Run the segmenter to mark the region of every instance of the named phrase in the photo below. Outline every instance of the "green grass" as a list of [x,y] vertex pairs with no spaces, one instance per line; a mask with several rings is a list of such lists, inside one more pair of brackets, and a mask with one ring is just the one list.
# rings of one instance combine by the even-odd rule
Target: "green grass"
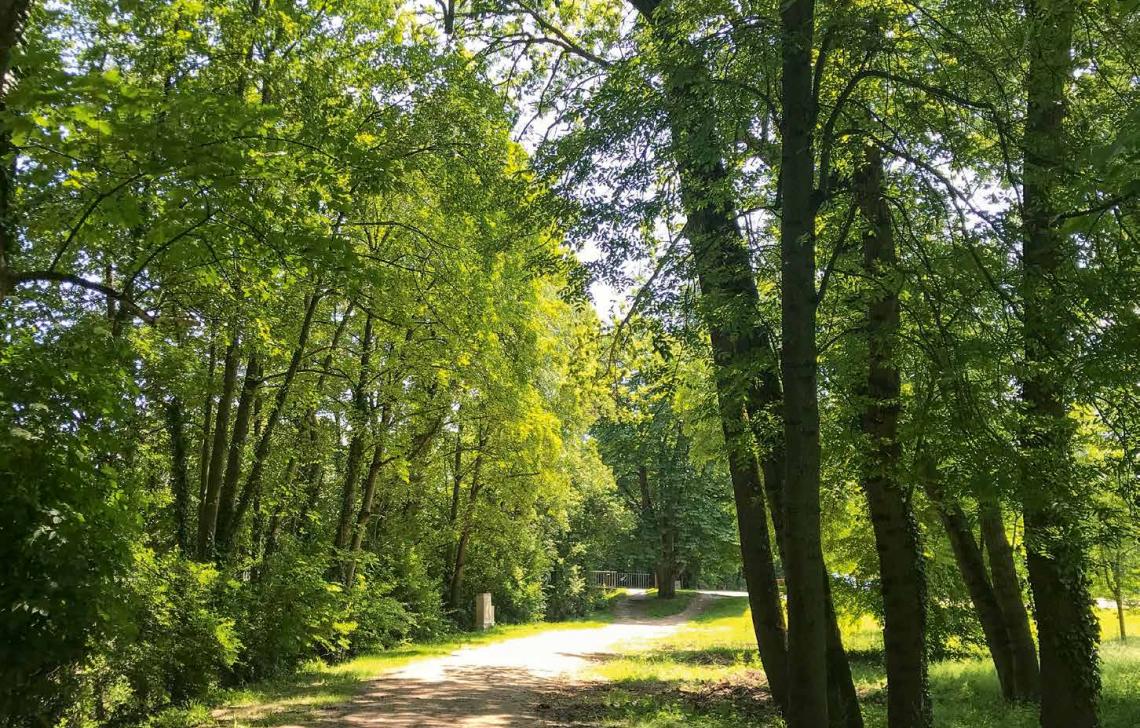
[[[775,728],[784,724],[772,709],[756,651],[750,616],[745,598],[716,599],[698,618],[648,650],[630,653],[596,667],[596,676],[609,680],[578,700],[595,706],[587,716],[599,725],[628,727],[695,726],[702,728],[726,728],[745,724]],[[938,662],[931,666],[931,690],[934,701],[935,725],[941,728],[975,728],[993,726],[1028,728],[1038,725],[1035,707],[1008,706],[1001,699],[995,673],[987,658]],[[1103,692],[1101,717],[1104,728],[1129,728],[1140,725],[1140,612],[1129,613],[1126,628],[1137,637],[1125,645],[1116,640],[1115,613],[1105,610],[1097,614],[1102,623]],[[852,655],[852,668],[863,703],[867,728],[886,726],[884,694],[885,678],[881,664],[882,634],[874,619],[867,617],[841,624],[845,643]]]
[[696,595],[696,591],[677,590],[675,597],[670,599],[658,599],[656,589],[651,589],[646,592],[646,598],[630,600],[627,605],[629,610],[634,616],[653,619],[663,618],[673,616],[682,612],[687,608]]

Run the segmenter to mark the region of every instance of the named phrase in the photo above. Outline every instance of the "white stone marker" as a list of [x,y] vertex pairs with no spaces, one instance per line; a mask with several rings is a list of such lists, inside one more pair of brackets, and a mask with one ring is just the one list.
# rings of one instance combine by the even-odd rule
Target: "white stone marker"
[[474,625],[477,630],[486,630],[491,628],[495,625],[494,616],[494,607],[492,603],[490,593],[479,593],[475,599],[475,616]]

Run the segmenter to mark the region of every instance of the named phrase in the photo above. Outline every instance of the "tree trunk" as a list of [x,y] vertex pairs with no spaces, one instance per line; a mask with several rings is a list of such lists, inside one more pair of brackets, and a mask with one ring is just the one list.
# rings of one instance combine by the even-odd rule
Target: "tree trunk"
[[462,608],[461,600],[462,596],[463,575],[466,561],[466,553],[471,537],[473,512],[482,484],[480,478],[482,459],[482,451],[486,441],[485,436],[480,435],[478,447],[479,451],[472,466],[472,477],[467,506],[462,514],[462,521],[460,534],[455,550],[455,556],[451,572],[448,594],[449,604],[452,610],[459,612]]
[[788,669],[783,612],[777,580],[758,464],[753,450],[745,409],[746,384],[757,361],[769,352],[755,341],[760,332],[756,308],[759,301],[745,241],[736,226],[733,200],[723,197],[731,194],[729,180],[721,159],[722,143],[709,110],[708,75],[699,52],[683,38],[676,37],[666,17],[658,17],[659,0],[631,0],[663,45],[677,55],[664,64],[666,102],[675,162],[679,172],[682,200],[687,218],[686,231],[696,264],[702,304],[712,343],[719,413],[737,510],[743,565],[761,661],[777,703],[784,707],[788,690]]
[[980,509],[981,532],[988,555],[993,590],[1002,613],[1012,652],[1013,662],[1013,699],[1020,701],[1035,701],[1039,699],[1039,669],[1035,645],[1030,628],[1028,612],[1023,601],[1020,583],[1015,568],[1013,551],[1005,532],[1002,513],[999,505],[995,502],[982,502]]
[[[315,533],[308,525],[309,515],[314,511],[319,501],[321,486],[324,480],[324,468],[320,450],[319,426],[316,407],[308,407],[303,418],[304,428],[303,437],[308,441],[302,446],[306,448],[306,461],[301,470],[301,480],[305,485],[304,497],[300,511],[296,515],[296,521],[301,534],[306,538],[311,538]],[[353,305],[349,304],[334,332],[328,348],[328,352],[322,361],[321,371],[313,390],[319,397],[324,391],[328,372],[332,365],[334,355],[353,312]]]
[[[825,595],[825,618],[827,622],[827,653],[829,720],[832,728],[863,728],[864,724],[857,694],[844,647],[830,588],[829,578],[825,574],[823,579]],[[777,436],[772,442],[764,466],[764,486],[776,536],[781,562],[786,562],[786,530],[784,526],[782,442]],[[754,388],[750,396],[749,413],[759,413],[753,416],[754,421],[766,420],[762,413],[765,408],[763,396],[766,390],[769,396],[775,391],[774,399],[768,401],[770,405],[778,402],[780,398],[778,382],[770,382],[765,386]],[[762,434],[758,439],[766,440]]]
[[879,562],[884,616],[884,639],[888,692],[887,703],[888,725],[892,728],[918,728],[931,725],[932,715],[928,686],[925,633],[926,621],[926,589],[923,558],[909,492],[898,478],[901,450],[898,438],[898,421],[900,406],[900,376],[894,359],[899,323],[898,271],[889,210],[884,196],[883,165],[877,146],[867,147],[865,163],[857,174],[856,193],[860,212],[867,226],[863,238],[863,270],[871,286],[866,315],[868,370],[861,424],[867,447],[861,472],[862,487],[866,494]]
[[229,416],[237,377],[237,358],[238,338],[235,332],[228,346],[224,359],[222,389],[218,402],[206,491],[200,505],[197,549],[199,561],[212,560],[224,465],[226,458],[226,451]]
[[659,526],[661,530],[660,537],[661,551],[657,568],[658,580],[658,599],[671,599],[676,597],[676,562],[674,550],[674,533],[666,522]]
[[263,430],[258,436],[249,473],[238,499],[232,518],[224,535],[219,534],[219,544],[223,554],[231,553],[246,512],[253,497],[260,494],[263,471],[270,452],[273,434],[282,414],[290,392],[292,384],[303,360],[316,310],[321,297],[319,293],[314,292],[306,301],[305,311],[297,341],[289,364],[275,395],[274,401]]
[[1012,702],[1016,694],[1013,673],[1013,653],[1005,620],[987,573],[981,548],[974,538],[968,519],[959,504],[945,496],[938,481],[937,470],[929,455],[920,452],[917,456],[917,479],[930,501],[934,504],[947,535],[958,567],[972,602],[994,664],[1003,698]]
[[[16,222],[13,218],[11,204],[16,164],[10,129],[5,125],[0,131],[0,301],[9,294],[11,284],[9,273],[10,256],[16,246],[17,237]],[[7,98],[15,84],[12,63],[13,50],[21,42],[30,4],[30,0],[1,0],[0,5],[0,112],[5,111]]]
[[174,509],[176,528],[176,540],[179,550],[184,554],[189,554],[190,543],[189,528],[189,516],[190,502],[188,464],[188,446],[185,429],[185,415],[181,400],[176,396],[171,399],[166,408],[168,434],[171,442],[171,479],[174,498]]
[[779,188],[782,204],[780,227],[782,328],[781,364],[784,382],[785,481],[785,520],[787,531],[787,559],[785,570],[788,599],[789,708],[786,716],[789,728],[817,728],[828,724],[827,638],[825,572],[821,549],[819,416],[817,394],[814,162],[813,139],[816,113],[813,92],[814,0],[787,0],[780,8],[782,61],[781,99],[783,109],[781,162]]
[[[345,572],[345,584],[350,586],[355,578],[357,553],[361,550],[368,525],[372,517],[376,488],[384,462],[384,439],[387,433],[382,431],[379,435],[377,444],[374,449],[373,457],[364,479],[360,510],[357,516],[350,546],[350,552]],[[387,405],[384,406],[384,414],[381,419],[381,428],[387,428]]]
[[242,389],[235,414],[228,456],[228,460],[220,495],[215,537],[215,556],[220,559],[224,556],[230,539],[238,484],[241,474],[253,408],[261,382],[262,373],[259,355],[255,352],[248,358]]
[[360,366],[359,378],[354,389],[353,404],[353,434],[350,441],[346,470],[342,488],[341,505],[334,545],[337,550],[343,552],[350,545],[360,466],[363,457],[365,436],[369,417],[368,408],[367,387],[370,374],[373,337],[373,316],[370,312],[366,316],[361,343]]
[[1065,0],[1028,0],[1026,10],[1028,56],[1027,109],[1024,133],[1022,286],[1025,358],[1022,388],[1024,415],[1022,438],[1022,493],[1028,570],[1040,640],[1041,718],[1042,728],[1091,728],[1098,725],[1097,710],[1100,688],[1097,649],[1099,627],[1091,609],[1086,548],[1079,526],[1081,504],[1074,499],[1077,479],[1071,453],[1072,426],[1068,419],[1070,372],[1067,362],[1073,323],[1064,280],[1075,265],[1075,253],[1057,221],[1067,170],[1063,127],[1067,85],[1071,76],[1071,47],[1076,4]]
[[200,505],[205,499],[209,470],[212,416],[215,396],[214,385],[216,365],[216,342],[211,338],[208,356],[206,395],[203,405],[202,436],[199,452],[199,487],[198,500]]

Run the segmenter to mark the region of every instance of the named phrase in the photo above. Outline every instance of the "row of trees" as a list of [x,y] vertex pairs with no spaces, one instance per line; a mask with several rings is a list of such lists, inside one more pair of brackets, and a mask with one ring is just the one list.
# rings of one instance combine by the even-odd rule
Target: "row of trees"
[[[1008,698],[1040,701],[1044,726],[1096,726],[1098,629],[1089,592],[1099,542],[1130,543],[1136,507],[1136,342],[1137,90],[1131,56],[1140,41],[1134,4],[1035,0],[1025,3],[710,2],[633,0],[627,9],[612,3],[475,8],[464,32],[507,48],[522,36],[533,85],[519,98],[541,121],[539,166],[568,201],[567,221],[574,238],[602,252],[595,269],[620,285],[643,273],[631,306],[676,331],[700,326],[706,336],[761,658],[773,693],[790,726],[862,725],[837,625],[830,563],[867,560],[850,546],[851,517],[868,526],[884,624],[889,723],[899,727],[931,724],[926,666],[944,603],[927,595],[944,584],[927,555],[929,541],[948,544]],[[1008,528],[1018,524],[1037,636],[1035,645]],[[777,581],[779,567],[787,580],[786,622]],[[923,535],[920,518],[942,526]]]

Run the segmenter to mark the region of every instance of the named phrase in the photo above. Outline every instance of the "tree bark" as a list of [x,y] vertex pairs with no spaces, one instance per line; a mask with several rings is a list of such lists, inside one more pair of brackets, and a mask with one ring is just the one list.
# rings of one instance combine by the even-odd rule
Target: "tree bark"
[[1001,509],[999,503],[982,501],[979,512],[983,542],[988,553],[991,578],[994,593],[999,605],[1009,637],[1013,660],[1013,699],[1019,701],[1035,701],[1039,699],[1040,680],[1036,649],[1030,628],[1029,617],[1022,596],[1021,586],[1015,568],[1013,551],[1006,535]]
[[206,394],[203,405],[202,430],[202,437],[199,452],[199,485],[198,500],[200,505],[205,499],[209,470],[209,465],[211,449],[211,434],[212,418],[215,394],[214,387],[216,364],[216,342],[211,338],[208,356]]
[[679,172],[682,200],[687,217],[686,232],[695,259],[701,296],[712,343],[719,413],[736,505],[743,565],[761,661],[777,704],[785,706],[788,687],[784,617],[777,580],[758,464],[752,446],[745,410],[745,389],[757,360],[768,352],[756,346],[758,296],[745,242],[736,226],[728,176],[721,160],[722,142],[715,127],[708,90],[708,74],[698,51],[683,38],[677,38],[658,9],[659,0],[631,0],[661,43],[677,55],[662,67],[674,159]]
[[[863,728],[863,719],[847,656],[843,644],[828,578],[825,573],[823,581],[825,594],[825,618],[827,622],[827,653],[829,720],[832,728]],[[764,465],[764,488],[771,514],[781,561],[786,562],[786,530],[784,526],[782,442],[778,436],[772,440]],[[777,381],[753,389],[750,395],[749,412],[754,422],[771,419],[760,414],[765,408],[780,403],[779,385]],[[758,440],[766,440],[765,435],[758,435]],[[764,401],[763,396],[775,397]]]
[[863,458],[861,480],[867,499],[880,567],[880,580],[884,614],[884,641],[888,691],[887,700],[888,725],[892,728],[919,728],[932,724],[927,668],[926,633],[926,589],[923,557],[909,492],[899,478],[901,449],[898,437],[898,420],[900,408],[900,376],[895,360],[899,323],[898,271],[890,215],[884,195],[883,164],[877,147],[867,147],[865,162],[857,174],[856,193],[860,212],[867,226],[863,238],[863,271],[871,286],[866,314],[868,366],[860,426],[868,448]]
[[1070,369],[1066,355],[1073,326],[1064,280],[1075,265],[1075,251],[1056,221],[1067,171],[1063,126],[1067,85],[1071,76],[1071,48],[1076,5],[1068,0],[1028,0],[1026,10],[1028,56],[1027,109],[1024,132],[1022,285],[1025,358],[1022,388],[1024,411],[1022,438],[1022,493],[1028,570],[1040,640],[1041,718],[1042,728],[1092,728],[1098,725],[1097,710],[1100,688],[1097,648],[1100,628],[1091,610],[1086,547],[1079,526],[1080,503],[1075,499],[1077,480],[1071,452],[1072,424],[1068,421]]
[[215,556],[220,559],[225,555],[232,527],[238,482],[241,474],[255,398],[260,387],[262,373],[259,355],[255,352],[248,358],[243,384],[234,418],[234,423],[228,455],[228,460],[220,495],[215,536]]
[[334,545],[338,551],[343,552],[350,544],[360,466],[363,458],[365,436],[368,429],[367,425],[369,417],[368,406],[367,387],[370,375],[373,340],[373,315],[367,312],[361,341],[360,368],[358,380],[354,388],[353,401],[353,432],[350,442],[345,474],[342,489],[341,505]]
[[181,399],[175,395],[167,404],[166,409],[167,428],[171,443],[171,480],[174,499],[174,509],[176,529],[176,542],[179,549],[183,554],[188,554],[190,546],[189,525],[190,493],[189,494],[188,453],[189,449],[185,429],[185,415]]
[[294,380],[303,360],[316,310],[321,297],[319,293],[315,292],[306,299],[305,312],[296,344],[286,371],[275,395],[273,405],[266,420],[264,428],[257,439],[249,474],[239,496],[233,515],[224,533],[219,534],[219,544],[223,554],[231,554],[246,513],[254,496],[260,494],[263,471],[271,449],[273,434],[282,414]]
[[788,599],[788,653],[790,690],[787,717],[789,728],[817,728],[828,724],[827,638],[825,572],[821,549],[819,416],[817,394],[814,161],[813,141],[816,116],[813,89],[814,0],[789,0],[781,4],[780,15],[782,64],[781,99],[783,108],[781,161],[779,187],[783,207],[780,222],[782,333],[781,363],[784,385],[785,481],[785,520],[787,531],[787,559],[785,570]]
[[[17,236],[16,227],[11,204],[15,172],[15,152],[11,140],[11,133],[6,124],[0,131],[0,300],[9,294],[12,284],[9,274],[10,257],[16,248]],[[8,95],[14,85],[12,78],[12,59],[13,51],[22,39],[31,0],[0,0],[0,112],[5,112]]]
[[920,452],[917,456],[917,478],[926,495],[935,507],[945,530],[958,567],[982,629],[998,677],[1003,699],[1014,701],[1016,693],[1013,672],[1013,653],[1005,620],[987,573],[981,548],[975,539],[967,517],[960,505],[945,495],[938,480],[937,468],[928,454]]
[[202,561],[212,560],[223,473],[223,466],[226,459],[226,450],[229,418],[233,395],[236,384],[238,337],[235,333],[232,337],[224,357],[222,389],[218,403],[213,435],[207,485],[205,495],[200,504],[197,547],[198,559]]

